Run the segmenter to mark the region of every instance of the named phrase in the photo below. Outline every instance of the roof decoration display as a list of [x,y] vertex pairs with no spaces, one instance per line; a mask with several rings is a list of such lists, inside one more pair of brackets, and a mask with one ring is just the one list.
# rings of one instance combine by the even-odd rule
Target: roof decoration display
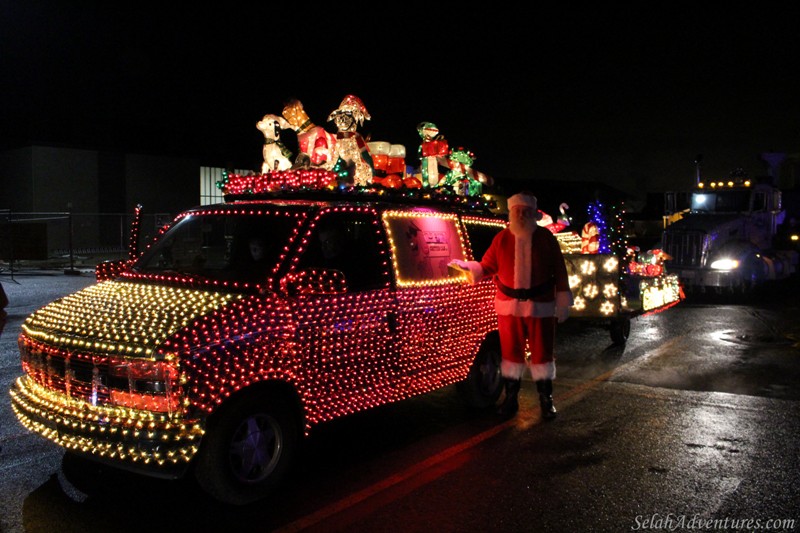
[[[355,95],[347,95],[326,119],[337,127],[334,134],[311,121],[300,100],[292,100],[285,105],[280,115],[266,114],[255,126],[264,134],[263,163],[260,172],[246,175],[225,174],[217,186],[227,198],[251,195],[282,195],[314,192],[345,193],[435,201],[465,206],[489,208],[494,203],[483,198],[483,188],[493,182],[490,177],[472,168],[475,158],[472,152],[462,147],[452,148],[433,122],[421,122],[416,127],[422,141],[418,149],[419,164],[416,168],[406,163],[406,146],[383,141],[366,141],[357,129],[372,118],[363,101]],[[297,136],[298,155],[294,158],[281,140],[281,130],[293,130]]]

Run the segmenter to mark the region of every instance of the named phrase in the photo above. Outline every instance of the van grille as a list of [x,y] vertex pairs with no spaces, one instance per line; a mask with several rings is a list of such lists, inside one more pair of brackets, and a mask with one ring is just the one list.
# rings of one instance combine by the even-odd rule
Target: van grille
[[699,231],[664,232],[663,247],[664,251],[671,256],[668,265],[683,267],[701,267],[705,265],[708,245],[707,233]]
[[104,402],[108,399],[108,369],[107,358],[95,356],[78,355],[69,353],[43,344],[22,341],[20,345],[23,364],[32,379],[41,385],[66,394],[73,398],[80,399],[93,403]]

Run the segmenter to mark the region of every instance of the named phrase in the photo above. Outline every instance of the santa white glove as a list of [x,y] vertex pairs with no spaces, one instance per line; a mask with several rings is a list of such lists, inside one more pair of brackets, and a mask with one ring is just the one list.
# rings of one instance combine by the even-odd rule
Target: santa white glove
[[566,321],[569,316],[569,308],[567,307],[556,307],[556,315],[558,323],[562,323],[562,322]]

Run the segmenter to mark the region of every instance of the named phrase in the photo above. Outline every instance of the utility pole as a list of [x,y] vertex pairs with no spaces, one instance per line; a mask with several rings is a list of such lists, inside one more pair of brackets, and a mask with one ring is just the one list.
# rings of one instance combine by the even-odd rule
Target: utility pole
[[702,181],[701,170],[701,165],[703,157],[703,155],[702,154],[698,154],[695,159],[696,173],[696,185],[697,185]]
[[70,268],[64,270],[64,275],[80,275],[80,272],[74,268],[73,231],[73,226],[72,203],[68,202],[67,206],[68,210],[69,236],[68,234],[69,244]]

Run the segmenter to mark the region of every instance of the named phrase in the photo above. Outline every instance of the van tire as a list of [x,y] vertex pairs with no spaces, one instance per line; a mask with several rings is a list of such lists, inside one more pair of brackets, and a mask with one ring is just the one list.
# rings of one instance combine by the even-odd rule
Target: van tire
[[469,406],[478,409],[493,407],[500,396],[503,386],[501,375],[501,354],[499,340],[495,337],[490,337],[485,340],[478,352],[468,374],[467,378],[457,384],[457,389]]
[[218,501],[232,505],[244,505],[267,497],[276,489],[287,475],[294,463],[300,441],[299,422],[288,401],[275,393],[262,393],[238,398],[214,415],[200,448],[195,467],[195,476],[201,488]]

